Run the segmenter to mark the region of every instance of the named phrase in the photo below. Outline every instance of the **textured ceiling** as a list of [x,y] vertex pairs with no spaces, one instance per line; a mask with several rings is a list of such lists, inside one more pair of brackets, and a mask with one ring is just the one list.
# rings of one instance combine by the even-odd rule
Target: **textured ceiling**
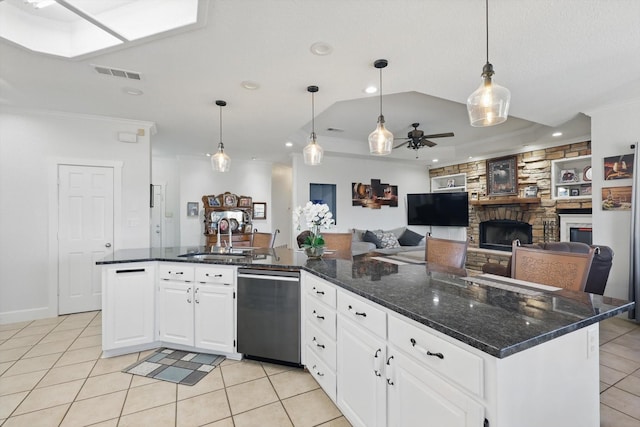
[[[466,159],[469,155],[485,157],[538,145],[559,143],[548,135],[557,127],[562,128],[564,141],[589,137],[589,118],[579,114],[610,104],[640,97],[640,0],[493,0],[489,2],[490,59],[496,70],[495,80],[512,91],[510,118],[504,125],[479,129],[469,127],[464,104],[468,95],[478,87],[485,58],[484,0],[202,0],[206,24],[197,29],[138,43],[124,49],[106,51],[74,60],[34,53],[0,39],[0,105],[103,115],[157,122],[158,133],[152,138],[155,155],[201,155],[216,149],[219,129],[217,98],[229,102],[224,111],[224,146],[232,159],[255,158],[286,162],[291,152],[301,152],[310,130],[311,102],[305,87],[314,83],[321,88],[315,97],[319,141],[327,152],[356,156],[367,155],[367,136],[375,127],[379,104],[378,96],[364,94],[364,87],[378,84],[379,72],[371,65],[375,59],[386,58],[390,64],[383,72],[384,112],[388,128],[398,137],[404,137],[415,121],[427,133],[455,132],[456,137],[437,139],[438,147],[418,150],[396,149],[391,157],[430,164],[437,155],[443,163]],[[96,74],[92,64],[140,72],[143,78],[140,82]],[[334,51],[328,56],[313,56],[309,47],[318,40],[330,44]],[[257,81],[261,88],[251,91],[240,87],[243,80]],[[143,90],[143,96],[126,95],[125,86]],[[293,141],[294,147],[286,148],[284,142]],[[336,127],[344,132],[325,130]]]

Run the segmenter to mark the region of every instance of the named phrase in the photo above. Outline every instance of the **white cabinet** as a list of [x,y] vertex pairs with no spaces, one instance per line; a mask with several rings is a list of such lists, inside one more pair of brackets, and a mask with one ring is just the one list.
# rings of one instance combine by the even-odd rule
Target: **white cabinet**
[[386,355],[386,344],[384,339],[375,335],[340,314],[338,320],[338,348],[337,361],[338,365],[337,380],[337,404],[343,413],[354,426],[371,427],[380,427],[386,425],[386,383],[384,375],[384,366]]
[[141,349],[146,345],[152,344],[154,340],[155,325],[154,320],[155,300],[156,262],[138,263],[117,264],[102,268],[102,306],[103,320],[102,331],[103,349],[106,356],[121,354],[126,351],[117,350],[132,347]]
[[331,399],[336,400],[337,335],[336,328],[336,290],[334,285],[321,279],[302,271],[302,283],[304,290],[302,298],[304,302],[302,319],[303,325],[303,346],[304,362],[309,371]]
[[483,425],[484,419],[484,409],[482,405],[431,371],[394,348],[390,346],[386,371],[388,399],[388,426],[420,426],[425,425],[455,427],[479,427]]
[[235,271],[233,267],[219,266],[206,267],[163,263],[160,267],[160,275],[157,319],[158,325],[158,339],[163,342],[219,352],[231,353],[235,351]]
[[460,173],[456,174],[442,176],[439,176],[431,178],[431,192],[462,192],[467,191],[466,180],[466,173]]
[[592,197],[591,193],[592,187],[591,155],[576,157],[551,161],[551,176],[552,198],[561,200],[588,199]]
[[[419,426],[426,425],[460,427],[482,426],[485,418],[484,395],[484,367],[482,358],[427,331],[403,320],[402,316],[396,315],[376,304],[310,275],[304,275],[303,280],[306,290],[305,310],[306,366],[351,423],[355,426],[375,427],[392,426]],[[330,334],[337,329],[335,346]],[[332,307],[326,304],[327,300],[335,304],[335,315]],[[335,398],[332,389],[328,392],[326,387],[335,387]]]

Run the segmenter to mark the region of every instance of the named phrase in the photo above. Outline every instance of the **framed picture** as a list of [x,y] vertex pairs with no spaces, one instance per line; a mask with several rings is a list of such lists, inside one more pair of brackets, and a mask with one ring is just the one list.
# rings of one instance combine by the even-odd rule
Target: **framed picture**
[[478,200],[479,198],[478,192],[471,192],[470,199],[473,200]]
[[220,200],[215,196],[208,196],[207,198],[208,206],[211,207],[220,207],[221,205]]
[[601,189],[602,193],[602,210],[615,210],[619,211],[624,210],[631,210],[632,190],[632,186],[623,186],[621,187],[605,187]]
[[580,195],[580,190],[577,188],[573,188],[571,189],[570,190],[570,196],[575,197]]
[[624,155],[608,157],[604,158],[604,176],[605,180],[628,179],[633,178],[633,172],[634,154],[627,154]]
[[487,160],[486,171],[486,175],[488,191],[488,196],[494,196],[517,195],[517,156],[508,156],[505,157]]
[[236,207],[237,205],[237,196],[234,194],[229,193],[225,193],[223,196],[223,206],[226,207]]
[[238,201],[238,206],[241,207],[252,207],[252,198],[250,197],[241,196]]
[[536,186],[526,186],[524,190],[524,196],[527,197],[537,197],[538,187]]
[[199,209],[198,202],[187,202],[187,216],[190,217],[197,217],[199,212]]
[[577,182],[578,180],[578,176],[575,169],[566,169],[560,171],[559,182],[564,183]]
[[455,187],[455,179],[448,179],[447,182],[447,186],[448,188]]
[[566,187],[557,187],[557,197],[568,197],[569,195],[569,189]]
[[267,204],[264,202],[254,202],[256,203],[252,203],[253,217],[254,220],[265,220],[266,218],[266,213],[267,207],[266,209]]

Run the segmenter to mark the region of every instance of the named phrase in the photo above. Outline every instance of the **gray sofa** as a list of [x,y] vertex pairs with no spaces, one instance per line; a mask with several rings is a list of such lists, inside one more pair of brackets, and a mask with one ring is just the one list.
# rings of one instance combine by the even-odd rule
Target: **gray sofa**
[[[418,234],[404,226],[388,230],[373,229],[369,230],[363,229],[351,229],[353,235],[352,246],[352,255],[358,255],[374,251],[387,254],[391,254],[410,251],[424,251],[425,240],[424,236]],[[398,241],[399,246],[395,247],[387,247],[381,246],[393,239],[385,238],[385,242],[376,242],[381,244],[377,244],[371,241],[367,241],[365,234],[368,230],[378,236],[382,234],[392,234]]]

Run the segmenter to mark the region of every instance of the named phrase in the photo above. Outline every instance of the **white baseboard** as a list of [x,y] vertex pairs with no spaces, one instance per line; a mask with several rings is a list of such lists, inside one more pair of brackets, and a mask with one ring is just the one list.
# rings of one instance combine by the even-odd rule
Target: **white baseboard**
[[51,312],[50,307],[42,307],[30,309],[20,310],[4,312],[0,312],[0,324],[18,323],[19,322],[30,321],[57,316],[57,314]]

